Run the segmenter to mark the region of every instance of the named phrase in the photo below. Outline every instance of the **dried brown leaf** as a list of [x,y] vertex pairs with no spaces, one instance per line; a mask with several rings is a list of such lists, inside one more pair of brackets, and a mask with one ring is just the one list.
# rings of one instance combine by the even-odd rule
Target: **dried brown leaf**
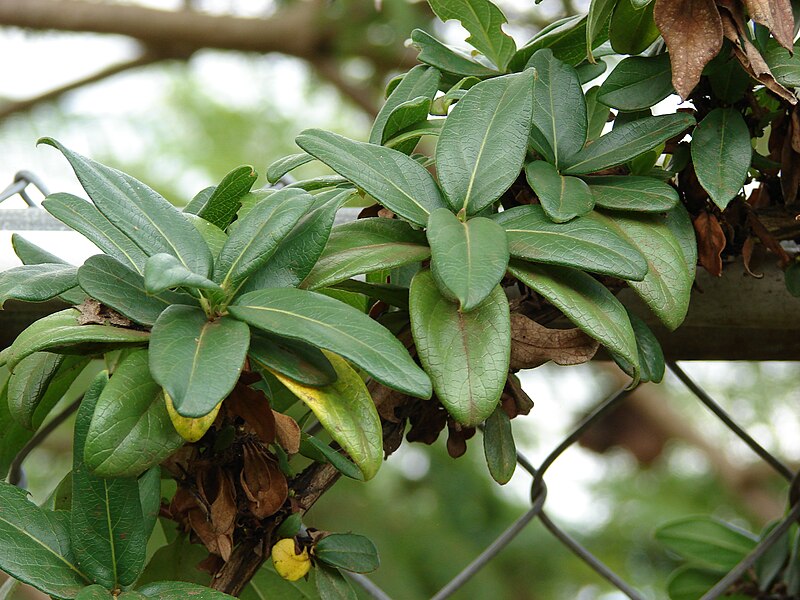
[[301,431],[297,422],[291,417],[273,410],[273,415],[276,437],[278,444],[289,454],[295,454],[299,452],[301,437]]
[[503,407],[510,419],[512,419],[519,415],[525,415],[529,414],[534,405],[533,401],[523,389],[517,376],[513,374],[509,374],[502,396]]
[[265,445],[275,442],[276,430],[276,425],[268,399],[262,392],[238,382],[233,391],[229,396],[224,405],[228,411],[244,420],[247,427],[255,433]]
[[698,258],[701,265],[711,274],[718,277],[722,275],[722,260],[721,255],[726,245],[726,237],[720,224],[716,216],[707,212],[701,212],[694,220],[694,228],[697,236],[698,252]]
[[758,237],[767,250],[778,256],[782,268],[785,268],[792,260],[780,243],[769,231],[760,220],[755,213],[750,212],[747,218],[747,222],[753,234]]
[[685,101],[698,83],[703,69],[719,52],[722,46],[723,36],[722,24],[718,10],[713,0],[656,0],[654,11],[654,20],[668,47],[672,66],[672,80],[674,88]]
[[579,329],[550,329],[519,313],[512,313],[511,318],[511,358],[510,365],[512,369],[534,368],[551,360],[560,365],[572,365],[584,363],[591,359],[599,348],[599,343]]
[[751,270],[751,264],[755,243],[755,238],[752,236],[748,236],[743,245],[742,252],[743,264],[745,272],[756,279],[760,279],[764,277],[764,273],[757,274]]
[[134,323],[126,317],[113,309],[102,304],[98,301],[92,298],[86,298],[83,303],[76,307],[80,312],[77,319],[79,325],[94,324],[109,325],[126,328],[130,328],[134,327]]
[[795,151],[792,142],[792,135],[790,134],[784,138],[781,156],[781,173],[780,182],[784,203],[788,206],[794,205],[798,198],[798,193],[800,186],[800,153]]
[[240,474],[240,482],[247,499],[250,511],[257,519],[262,519],[272,515],[279,510],[288,497],[288,485],[285,477],[279,468],[275,460],[270,457],[263,446],[251,443],[246,443],[243,448],[243,468]]
[[796,153],[800,153],[800,107],[795,106],[791,114],[791,142],[792,148]]
[[421,442],[430,445],[436,441],[441,431],[446,426],[448,414],[435,396],[430,400],[417,402],[408,417],[411,427],[405,438],[410,442]]
[[747,10],[752,19],[768,28],[778,43],[791,52],[793,52],[794,19],[790,0],[743,0]]

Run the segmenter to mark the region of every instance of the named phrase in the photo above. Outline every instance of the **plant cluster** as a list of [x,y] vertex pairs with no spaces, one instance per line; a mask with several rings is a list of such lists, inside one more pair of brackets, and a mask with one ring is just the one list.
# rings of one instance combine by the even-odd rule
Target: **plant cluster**
[[[533,407],[513,373],[552,360],[563,366],[588,361],[602,345],[635,384],[663,378],[664,358],[653,331],[618,300],[615,293],[629,286],[670,330],[679,327],[687,312],[697,262],[719,275],[723,253],[749,258],[758,239],[789,265],[791,261],[757,210],[792,208],[800,179],[800,118],[793,89],[800,84],[800,60],[793,53],[794,31],[789,1],[593,0],[588,14],[556,22],[519,48],[502,28],[507,19],[489,0],[430,0],[439,18],[460,20],[475,52],[465,54],[416,29],[411,36],[422,64],[391,81],[367,143],[312,128],[296,137],[302,152],[275,162],[266,173],[273,186],[253,191],[256,173],[241,166],[179,210],[145,184],[45,138],[66,157],[92,202],[62,192],[47,197],[43,207],[103,251],[75,268],[16,235],[13,246],[24,265],[0,274],[0,298],[37,302],[59,297],[72,306],[31,324],[0,357],[10,374],[0,396],[3,428],[0,462],[5,470],[81,373],[94,374],[76,414],[73,470],[41,508],[11,484],[0,484],[0,569],[56,598],[179,597],[191,590],[200,599],[240,593],[272,551],[276,569],[288,580],[304,577],[312,563],[320,597],[353,597],[341,570],[363,572],[378,568],[375,546],[361,536],[307,530],[301,517],[340,475],[368,481],[404,439],[432,443],[447,428],[449,453],[457,458],[480,425],[489,473],[499,484],[510,480],[517,461],[510,420]],[[145,547],[158,518],[178,525],[169,549],[200,542],[215,591],[193,586],[194,575],[178,571],[163,578],[158,555],[145,567]],[[336,175],[292,182],[286,174],[313,159],[326,164]],[[356,197],[370,199],[358,220],[333,226],[338,209]],[[676,92],[692,104],[655,117],[651,108]],[[590,85],[617,55],[624,55],[601,85]],[[547,327],[561,317],[575,325],[573,329]]]

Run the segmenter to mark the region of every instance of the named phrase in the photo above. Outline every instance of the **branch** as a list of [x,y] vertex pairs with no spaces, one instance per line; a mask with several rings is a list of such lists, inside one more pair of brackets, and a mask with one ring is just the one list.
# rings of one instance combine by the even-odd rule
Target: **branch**
[[379,109],[372,94],[368,88],[355,85],[348,81],[343,75],[337,64],[333,61],[329,59],[313,60],[312,65],[318,73],[336,87],[343,96],[349,99],[373,118],[377,116]]

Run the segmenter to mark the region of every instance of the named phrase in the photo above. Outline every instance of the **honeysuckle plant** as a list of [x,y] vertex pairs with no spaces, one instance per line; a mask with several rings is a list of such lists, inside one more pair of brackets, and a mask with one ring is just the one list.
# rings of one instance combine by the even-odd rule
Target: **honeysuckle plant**
[[[758,2],[706,2],[693,14],[672,0],[593,0],[588,15],[567,18],[544,29],[520,48],[503,30],[504,14],[488,0],[430,0],[437,16],[462,22],[474,51],[463,53],[418,30],[410,36],[422,63],[391,81],[367,142],[311,128],[295,140],[303,152],[278,160],[267,169],[268,187],[252,190],[257,175],[249,165],[235,169],[218,185],[201,191],[181,211],[141,182],[44,138],[68,160],[90,200],[58,192],[44,200],[44,209],[95,244],[101,252],[76,268],[17,235],[12,242],[23,266],[0,273],[0,304],[9,299],[37,302],[59,297],[69,306],[30,325],[0,357],[9,374],[0,396],[0,465],[19,483],[19,453],[76,380],[89,380],[76,414],[73,470],[41,507],[10,483],[0,484],[0,569],[56,598],[212,598],[243,594],[271,552],[276,571],[289,582],[313,575],[320,598],[353,597],[342,571],[370,572],[379,566],[375,546],[363,536],[307,529],[302,515],[342,475],[368,481],[403,440],[431,443],[447,428],[449,453],[456,458],[481,424],[488,472],[501,484],[511,479],[517,461],[510,420],[533,407],[514,373],[552,360],[567,365],[588,361],[601,345],[636,384],[663,378],[664,360],[658,341],[646,323],[617,299],[617,292],[630,287],[668,330],[677,329],[687,314],[697,261],[719,276],[723,252],[750,260],[756,239],[782,259],[790,290],[800,288],[792,261],[757,214],[765,204],[790,209],[797,196],[799,122],[795,106],[800,70],[783,14],[766,14]],[[294,182],[290,172],[316,159],[335,174]],[[355,198],[367,205],[355,221],[334,226],[336,211]],[[177,556],[195,556],[212,578],[169,568]],[[159,519],[168,541],[146,565],[146,543]],[[652,108],[676,92],[692,103],[652,114]],[[601,85],[593,85],[609,61],[617,64]]]

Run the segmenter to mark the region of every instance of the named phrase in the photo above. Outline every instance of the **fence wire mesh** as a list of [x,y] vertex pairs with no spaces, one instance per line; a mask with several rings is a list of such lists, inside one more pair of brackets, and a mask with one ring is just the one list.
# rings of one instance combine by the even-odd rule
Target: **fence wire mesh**
[[[443,600],[452,596],[518,536],[537,520],[550,534],[618,591],[633,600],[645,600],[645,596],[608,567],[603,561],[549,518],[545,510],[547,495],[545,475],[554,462],[589,430],[613,410],[634,390],[623,388],[595,403],[593,410],[574,427],[568,436],[549,453],[537,468],[521,453],[517,452],[517,464],[531,475],[530,508],[497,537],[492,543],[433,596],[431,600]],[[751,436],[704,390],[675,362],[667,362],[668,368],[702,404],[769,466],[788,482],[787,495],[788,508],[785,515],[754,549],[698,600],[713,600],[721,597],[747,572],[755,566],[757,560],[779,542],[789,529],[800,517],[800,473],[793,471],[777,457],[762,446]],[[375,600],[391,600],[389,595],[368,578],[360,575],[352,578],[359,585]]]

